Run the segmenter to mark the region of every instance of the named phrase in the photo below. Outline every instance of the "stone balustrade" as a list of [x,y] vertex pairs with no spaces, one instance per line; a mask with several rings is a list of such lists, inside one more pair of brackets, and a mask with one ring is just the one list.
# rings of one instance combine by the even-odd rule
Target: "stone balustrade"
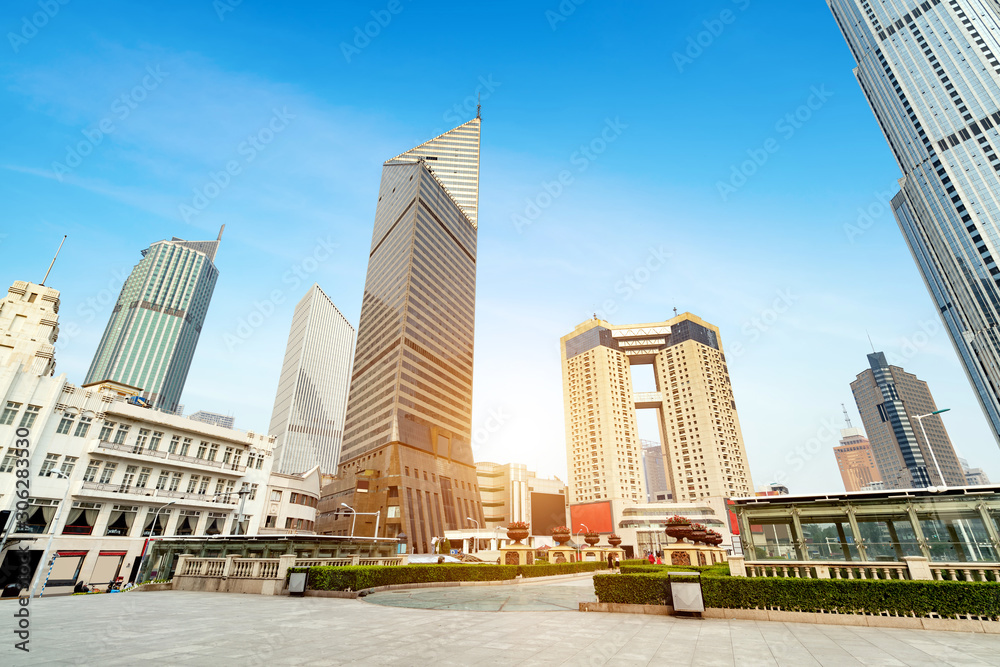
[[903,562],[819,561],[747,561],[741,556],[732,556],[728,559],[731,576],[862,580],[883,579],[980,581],[1000,581],[1000,563],[931,563],[924,557],[904,557]]

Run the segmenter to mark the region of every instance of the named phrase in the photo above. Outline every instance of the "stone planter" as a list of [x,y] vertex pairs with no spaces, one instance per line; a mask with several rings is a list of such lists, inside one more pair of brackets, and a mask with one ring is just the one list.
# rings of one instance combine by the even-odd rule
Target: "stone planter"
[[673,538],[679,542],[683,543],[685,538],[689,538],[692,530],[690,522],[683,524],[668,524],[665,531],[668,536]]
[[608,539],[609,544],[613,547],[617,547],[621,544],[622,540],[620,536],[612,534]]
[[507,528],[507,537],[512,540],[514,540],[516,544],[520,545],[522,540],[526,539],[530,534],[528,529],[524,529],[516,528],[517,529]]
[[558,545],[562,545],[566,544],[571,540],[571,536],[569,532],[564,533],[553,533],[552,538]]
[[591,546],[595,546],[600,540],[600,535],[595,533],[589,533],[584,535],[584,540],[587,544]]

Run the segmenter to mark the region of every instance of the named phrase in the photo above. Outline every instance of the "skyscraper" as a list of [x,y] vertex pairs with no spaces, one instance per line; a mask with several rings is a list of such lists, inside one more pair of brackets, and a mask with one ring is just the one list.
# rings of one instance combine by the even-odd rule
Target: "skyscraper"
[[643,473],[645,483],[647,502],[665,502],[671,499],[671,493],[667,480],[662,448],[661,444],[657,441],[641,440]]
[[[614,325],[596,318],[583,323],[561,339],[565,422],[566,426],[569,500],[574,525],[581,523],[602,533],[595,525],[616,528],[624,507],[647,500],[642,470],[642,450],[636,426],[636,409],[656,409],[662,439],[667,483],[675,503],[712,497],[752,496],[752,482],[718,328],[687,312],[662,323]],[[656,392],[633,392],[632,366],[653,365]]]
[[875,482],[881,482],[882,478],[876,463],[869,440],[865,437],[861,429],[848,426],[848,428],[842,429],[840,444],[833,448],[845,489],[847,492],[861,491]]
[[52,288],[23,281],[14,281],[4,298],[0,301],[0,367],[19,365],[23,371],[41,376],[50,376],[54,374],[55,364],[55,345],[58,335],[58,314],[60,302],[60,292]]
[[299,474],[310,470],[318,464],[322,474],[335,474],[340,455],[355,333],[353,328],[318,285],[314,284],[295,307],[268,433],[276,436],[275,455],[275,471],[284,474]]
[[[433,537],[466,524],[466,516],[483,522],[471,444],[472,375],[475,299],[480,117],[472,120],[384,163],[361,313],[338,479],[324,490],[317,531],[347,535],[353,517],[342,502],[358,512],[381,512],[380,535],[392,537],[404,531],[413,550],[428,552]],[[372,535],[375,523],[359,516],[355,529],[357,535]]]
[[221,229],[216,241],[187,241],[175,237],[168,241],[158,241],[142,252],[143,259],[136,265],[123,286],[84,383],[89,384],[110,380],[139,388],[153,406],[171,412],[176,411],[219,273],[213,262],[223,233]]
[[[868,354],[870,369],[863,371],[851,385],[885,489],[921,488],[942,485],[942,478],[937,472],[938,466],[948,486],[965,486],[964,473],[939,415],[929,416],[938,409],[926,383],[899,367],[888,365],[883,352]],[[917,418],[924,415],[923,424],[929,442],[929,449]]]
[[826,0],[858,64],[855,73],[903,175],[899,182],[901,190],[892,201],[894,214],[997,439],[1000,444],[1000,268],[1000,154],[1000,12],[1000,4],[994,0],[892,0],[874,3],[867,0]]

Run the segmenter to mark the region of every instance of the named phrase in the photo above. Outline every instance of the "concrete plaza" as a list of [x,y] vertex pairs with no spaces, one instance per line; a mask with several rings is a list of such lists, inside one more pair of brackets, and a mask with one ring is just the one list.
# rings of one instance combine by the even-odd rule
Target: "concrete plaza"
[[[813,665],[1000,665],[1000,635],[744,621],[708,620],[567,611],[527,611],[496,613],[458,609],[408,608],[371,603],[363,599],[308,598],[166,591],[35,599],[31,604],[30,654],[13,649],[13,601],[0,602],[0,616],[9,619],[0,655],[2,665],[344,665],[779,665],[793,667]],[[442,595],[453,594],[446,604],[477,605],[476,592],[494,608],[500,596],[513,597],[517,607],[566,600],[567,590],[582,583],[561,581],[549,583],[409,591],[411,601],[439,603]]]

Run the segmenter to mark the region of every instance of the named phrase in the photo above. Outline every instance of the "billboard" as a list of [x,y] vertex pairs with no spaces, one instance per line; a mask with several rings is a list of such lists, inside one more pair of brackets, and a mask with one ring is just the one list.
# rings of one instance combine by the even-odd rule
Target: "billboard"
[[591,503],[571,505],[570,510],[572,521],[571,530],[575,533],[581,529],[581,525],[585,525],[588,529],[602,533],[611,533],[615,531],[610,500]]
[[566,525],[565,495],[559,494],[532,492],[530,500],[531,504],[531,532],[536,535],[550,535],[553,528]]

